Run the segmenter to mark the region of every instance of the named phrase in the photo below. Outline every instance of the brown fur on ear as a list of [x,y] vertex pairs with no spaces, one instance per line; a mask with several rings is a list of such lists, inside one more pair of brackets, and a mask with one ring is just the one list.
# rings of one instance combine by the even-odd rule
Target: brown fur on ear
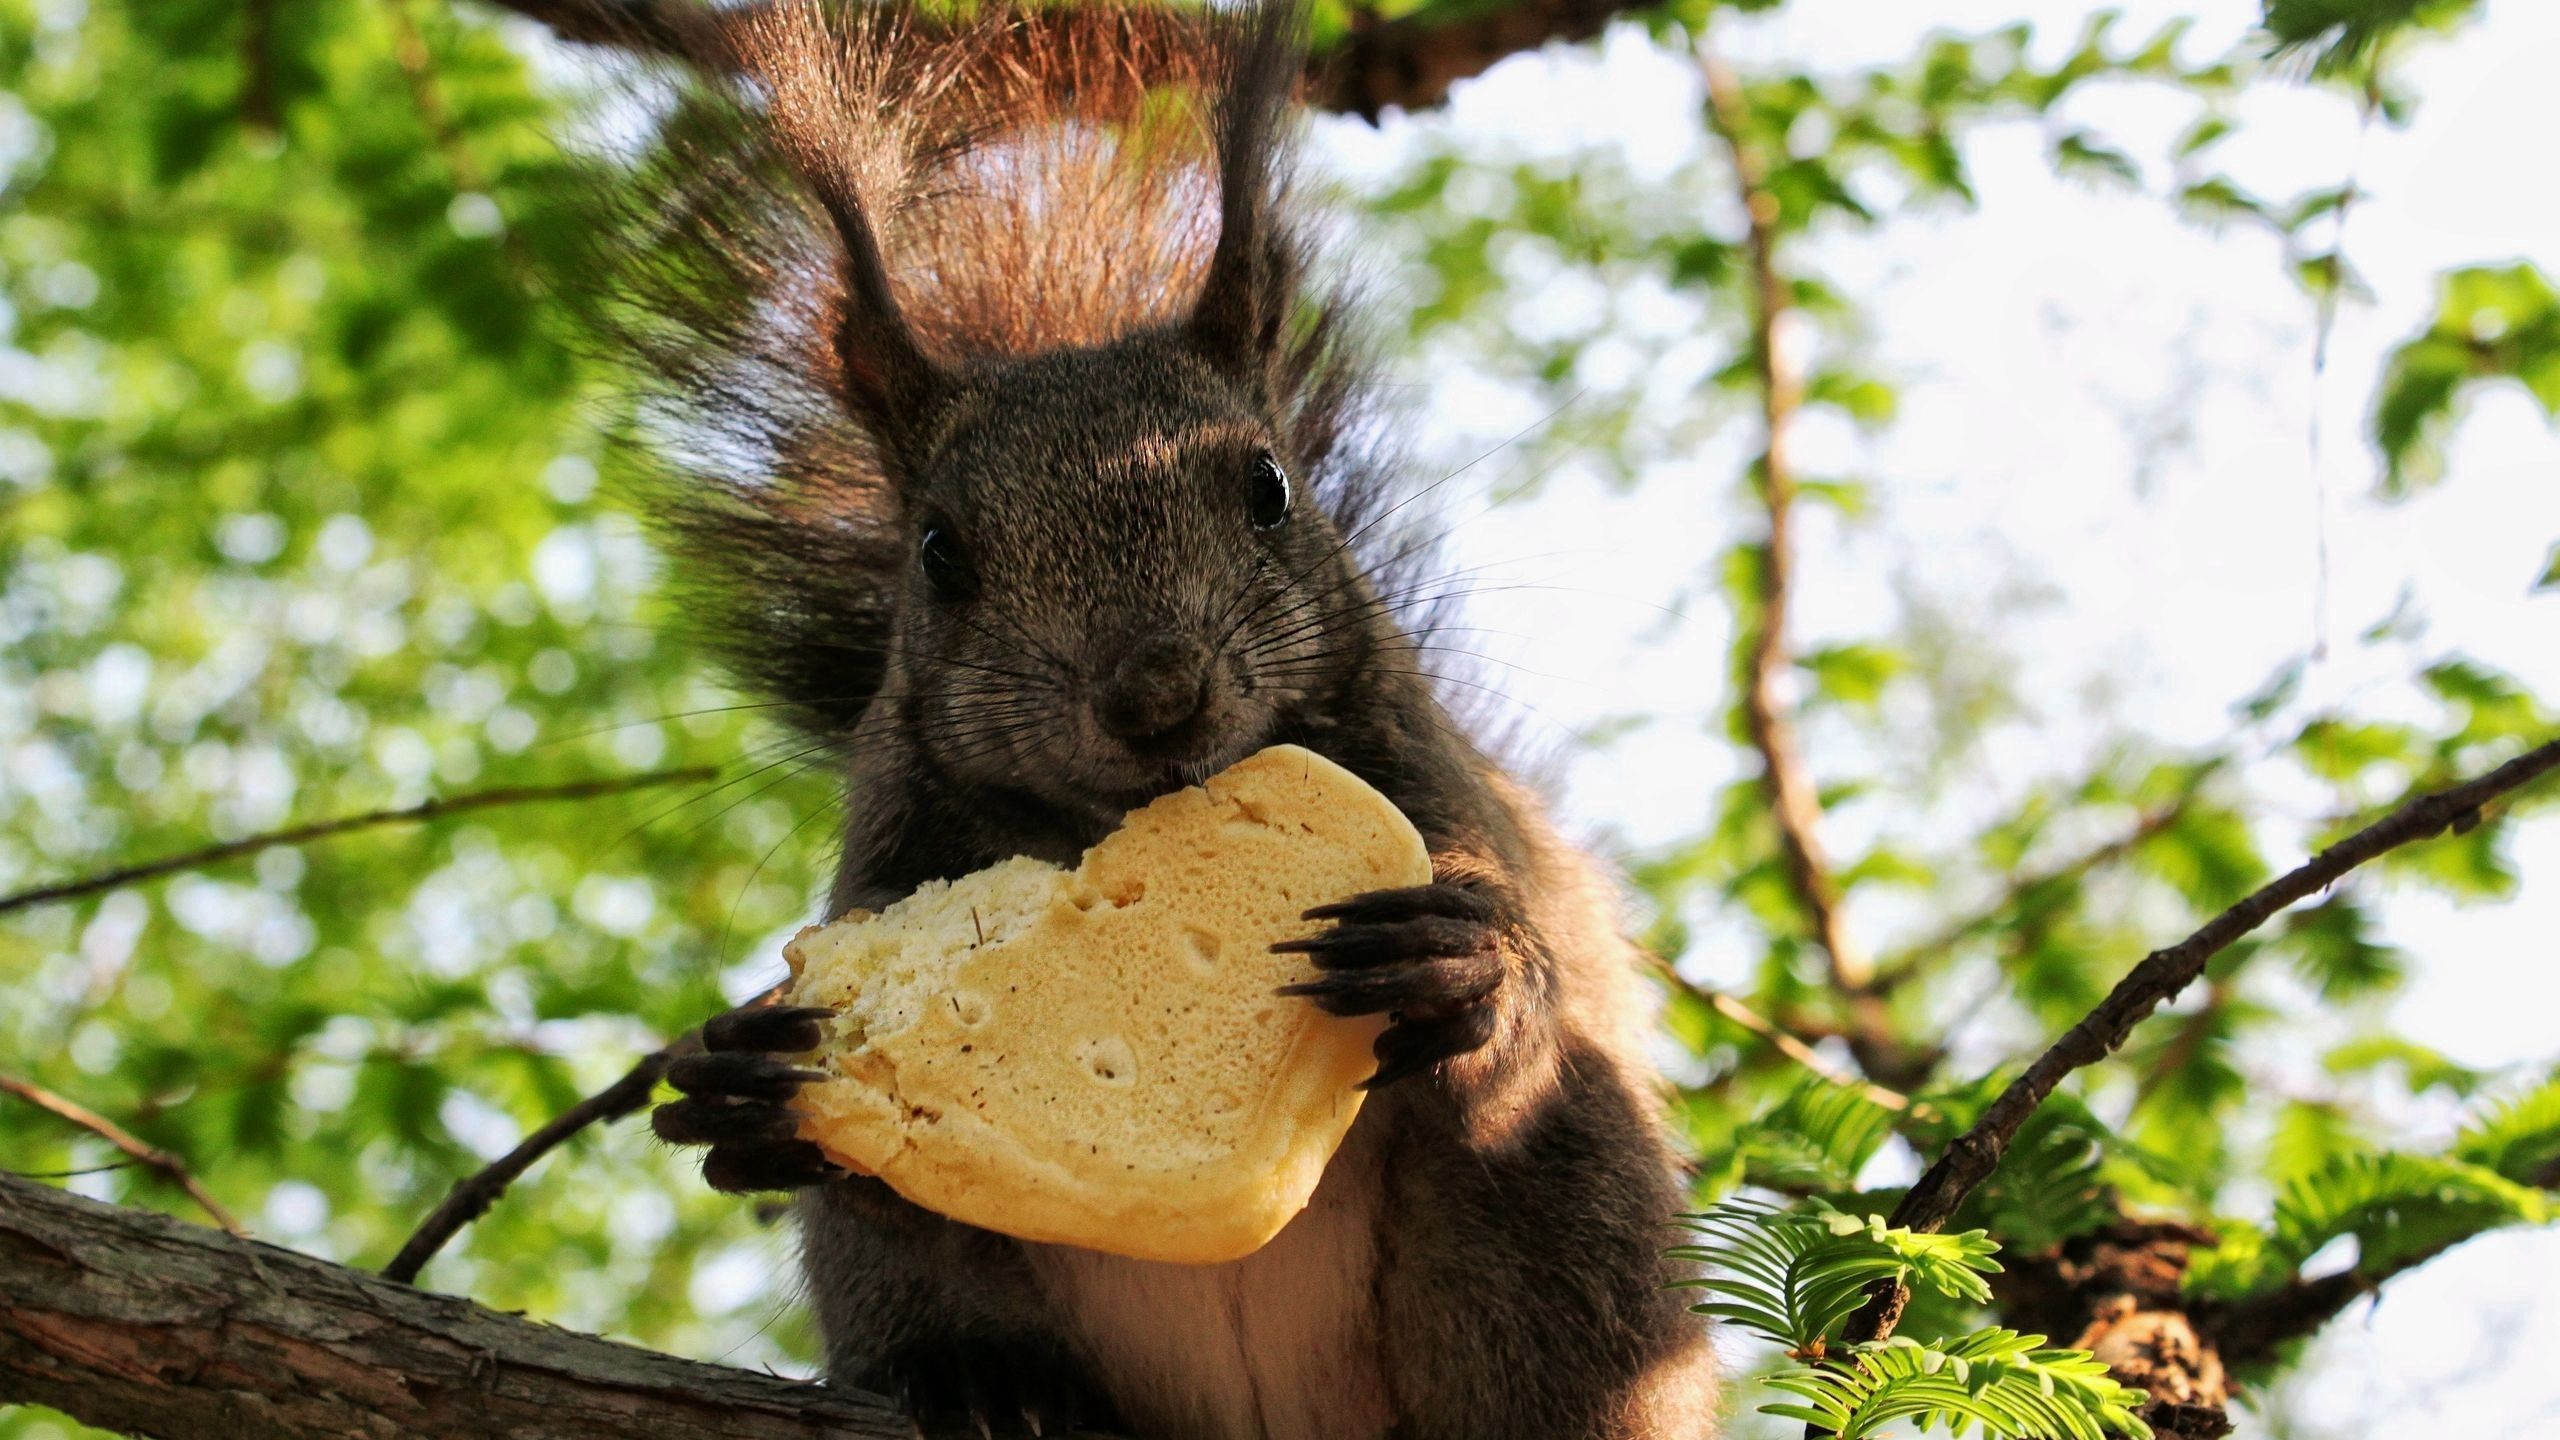
[[[874,203],[893,202],[907,188],[926,115],[898,113],[890,77],[882,72],[890,57],[912,49],[899,44],[903,16],[872,11],[831,24],[812,6],[786,5],[761,8],[742,16],[730,33],[741,71],[762,89],[773,145],[824,213],[841,247],[841,298],[832,340],[843,399],[874,428],[894,457],[924,431],[948,379],[921,345],[895,294],[872,216]],[[930,93],[951,82],[947,75],[929,81],[900,77],[912,93]]]
[[1188,325],[1194,344],[1214,362],[1267,391],[1284,356],[1285,330],[1301,279],[1302,261],[1281,209],[1284,124],[1302,66],[1304,14],[1296,0],[1262,0],[1242,23],[1243,34],[1229,45],[1215,128],[1220,189],[1219,236]]

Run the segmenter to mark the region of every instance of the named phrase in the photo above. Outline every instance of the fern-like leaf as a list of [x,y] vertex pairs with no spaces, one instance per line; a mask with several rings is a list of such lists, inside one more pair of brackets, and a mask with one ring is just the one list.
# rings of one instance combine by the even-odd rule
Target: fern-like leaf
[[1703,1213],[1680,1217],[1704,1242],[1671,1250],[1672,1256],[1702,1264],[1710,1273],[1676,1285],[1704,1290],[1718,1298],[1693,1306],[1694,1311],[1734,1323],[1785,1346],[1792,1355],[1819,1358],[1833,1333],[1862,1303],[1868,1285],[1881,1280],[1924,1283],[1946,1295],[1986,1304],[1990,1293],[1982,1275],[2001,1268],[1991,1258],[1997,1247],[1979,1230],[1955,1234],[1929,1234],[1887,1227],[1880,1216],[1856,1217],[1822,1206],[1806,1211],[1786,1211],[1747,1202],[1728,1202]]
[[2466,1125],[2450,1150],[2453,1157],[2483,1167],[2520,1184],[2551,1188],[2560,1176],[2560,1077],[2554,1077],[2531,1091],[2488,1108]]
[[2483,1165],[2459,1159],[2399,1154],[2342,1156],[2288,1185],[2265,1232],[2233,1226],[2213,1251],[2197,1257],[2187,1279],[2192,1290],[2233,1298],[2261,1293],[2290,1281],[2313,1254],[2345,1236],[2357,1240],[2357,1270],[2381,1275],[2498,1225],[2548,1223],[2556,1209],[2552,1197]]
[[1994,1327],[1951,1341],[1923,1344],[1902,1338],[1851,1348],[1840,1365],[1795,1367],[1766,1382],[1803,1402],[1765,1405],[1762,1412],[1816,1426],[1840,1440],[1865,1440],[1893,1421],[1907,1419],[1922,1427],[2010,1440],[2105,1440],[2109,1435],[2144,1440],[2153,1434],[2137,1413],[2146,1396],[2109,1378],[2105,1366],[2085,1351],[2045,1348],[2045,1337]]

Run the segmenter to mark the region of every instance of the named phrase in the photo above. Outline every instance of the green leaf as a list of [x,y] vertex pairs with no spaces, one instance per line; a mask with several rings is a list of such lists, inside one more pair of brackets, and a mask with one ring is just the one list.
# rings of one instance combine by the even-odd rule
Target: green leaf
[[1993,1327],[1957,1339],[1923,1343],[1903,1337],[1853,1348],[1840,1364],[1789,1368],[1765,1382],[1806,1402],[1763,1406],[1765,1413],[1815,1426],[1840,1440],[1864,1440],[1900,1419],[1957,1435],[1976,1434],[2001,1440],[2100,1440],[2109,1435],[2145,1440],[2153,1433],[2138,1414],[2148,1395],[2109,1378],[2106,1367],[2086,1351],[2046,1348],[2045,1337]]
[[1799,656],[1797,663],[1812,675],[1819,693],[1828,698],[1856,708],[1871,710],[1879,704],[1886,686],[1909,666],[1908,657],[1896,651],[1871,643],[1848,643],[1814,649]]

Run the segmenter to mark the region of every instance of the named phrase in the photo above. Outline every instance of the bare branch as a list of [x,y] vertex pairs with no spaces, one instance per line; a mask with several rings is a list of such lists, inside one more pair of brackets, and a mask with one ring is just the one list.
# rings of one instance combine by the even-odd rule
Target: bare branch
[[1454,19],[1418,13],[1380,22],[1365,7],[1354,9],[1354,30],[1330,50],[1311,58],[1309,100],[1311,104],[1375,121],[1387,108],[1428,109],[1444,102],[1453,83],[1479,74],[1504,58],[1560,42],[1579,42],[1599,35],[1614,19],[1641,15],[1658,8],[1663,0],[1515,0]]
[[[1422,110],[1443,104],[1453,84],[1481,73],[1511,55],[1594,38],[1617,18],[1638,16],[1659,8],[1663,0],[1511,0],[1456,17],[1419,12],[1381,21],[1365,9],[1355,10],[1352,32],[1309,58],[1305,99],[1316,107],[1376,120],[1388,109]],[[758,5],[732,6],[715,18],[702,7],[673,0],[488,0],[499,7],[542,23],[563,40],[648,54],[695,59],[726,54],[717,31]]]
[[2177,824],[2191,807],[2197,791],[2190,787],[2171,802],[2141,815],[2125,832],[2045,869],[2018,873],[2010,878],[1993,901],[1896,952],[1879,964],[1872,983],[1877,992],[1889,994],[1919,974],[1958,944],[1998,922],[2028,897],[2053,886],[2084,877],[2125,857],[2140,845]]
[[413,1283],[424,1266],[456,1233],[488,1211],[506,1188],[549,1152],[592,1125],[611,1123],[644,1107],[671,1061],[700,1047],[697,1030],[639,1060],[623,1077],[555,1117],[502,1157],[459,1182],[419,1226],[380,1273],[388,1280]]
[[1667,961],[1655,957],[1652,966],[1665,983],[1690,998],[1709,1007],[1733,1023],[1761,1038],[1778,1052],[1828,1083],[1859,1091],[1872,1102],[1897,1113],[1914,1110],[1914,1101],[1900,1092],[1846,1072],[1824,1059],[1818,1051],[1730,994],[1701,985],[1683,975]]
[[[1928,1232],[1940,1229],[1968,1193],[1995,1169],[2022,1124],[2071,1072],[2102,1059],[2121,1045],[2136,1025],[2198,977],[2215,955],[2286,908],[2323,890],[2349,872],[2400,846],[2478,824],[2482,807],[2560,767],[2560,739],[2554,739],[2464,784],[2409,800],[2380,820],[2319,852],[2307,862],[2248,896],[2178,943],[2149,954],[2128,973],[2099,1005],[2044,1052],[1930,1166],[1897,1206],[1890,1223]],[[1851,1342],[1890,1337],[1908,1291],[1881,1285],[1847,1329]]]
[[[671,1062],[702,1049],[699,1027],[640,1060],[619,1080],[560,1114],[505,1155],[459,1183],[417,1229],[381,1273],[390,1280],[412,1282],[428,1260],[462,1228],[486,1213],[509,1185],[546,1154],[591,1125],[615,1121],[644,1107]],[[747,1003],[778,1004],[788,983],[776,985]]]
[[357,831],[396,824],[429,822],[462,813],[514,805],[591,799],[642,789],[707,779],[717,774],[715,767],[697,766],[626,776],[539,786],[503,787],[422,802],[415,805],[308,823],[92,875],[58,882],[0,897],[0,914],[44,904],[73,899],[177,873],[198,870],[277,846],[302,844]]
[[246,1235],[236,1218],[207,1191],[180,1157],[145,1142],[106,1117],[60,1095],[15,1076],[0,1073],[0,1091],[18,1097],[104,1139],[138,1164],[179,1188],[221,1228],[234,1235]]
[[111,1206],[0,1175],[0,1401],[48,1405],[106,1430],[165,1436],[252,1436],[270,1440],[908,1440],[918,1431],[883,1398],[668,1356],[540,1324],[150,1212]]

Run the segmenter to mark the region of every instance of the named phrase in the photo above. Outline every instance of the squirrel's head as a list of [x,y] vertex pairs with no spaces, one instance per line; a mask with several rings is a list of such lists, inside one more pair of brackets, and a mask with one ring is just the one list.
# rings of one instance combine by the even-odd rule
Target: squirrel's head
[[984,367],[948,387],[900,487],[911,563],[894,622],[888,691],[912,723],[903,727],[928,761],[957,783],[1018,789],[1071,809],[1116,809],[1198,780],[1269,742],[1295,709],[1356,673],[1369,647],[1369,594],[1334,527],[1309,496],[1302,456],[1256,387],[1176,330]]

